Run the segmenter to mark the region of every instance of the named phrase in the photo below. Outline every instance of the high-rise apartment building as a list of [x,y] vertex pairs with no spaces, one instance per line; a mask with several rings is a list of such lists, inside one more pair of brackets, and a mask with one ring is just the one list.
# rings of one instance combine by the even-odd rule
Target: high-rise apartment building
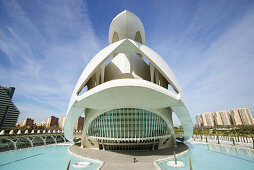
[[205,113],[203,113],[202,115],[201,113],[202,123],[203,121],[203,126],[207,127],[208,126],[207,119]]
[[251,114],[249,109],[247,108],[239,108],[238,111],[239,109],[239,114],[240,114],[243,125],[250,126],[248,125],[253,125],[253,118]]
[[213,118],[213,113],[210,112],[206,112],[202,114],[201,115],[203,123],[203,126],[208,127],[214,127],[215,125],[214,116]]
[[240,114],[238,109],[232,109],[234,110],[230,110],[231,115],[233,124],[234,126],[238,126],[243,124],[241,118]]
[[196,117],[195,117],[198,127],[204,126],[203,125],[202,116],[200,115],[196,115]]
[[75,130],[83,130],[84,122],[84,117],[82,117],[80,116],[75,126]]
[[206,113],[205,113],[207,120],[207,122],[208,126],[213,127],[215,126],[214,122],[214,118],[213,113],[209,112],[208,112]]
[[21,127],[25,127],[30,128],[28,127],[33,127],[34,123],[34,120],[30,118],[27,118],[23,120],[21,124]]
[[58,120],[60,119],[54,116],[51,116],[47,118],[45,124],[46,124],[46,128],[54,127],[58,127]]
[[224,126],[231,126],[232,124],[231,116],[230,115],[229,111],[219,111],[220,114],[222,119],[223,125]]
[[246,108],[246,111],[249,118],[250,124],[250,125],[254,125],[253,117],[251,113],[250,109]]
[[62,131],[64,129],[64,125],[66,117],[67,116],[62,116],[60,120],[59,127]]
[[12,99],[15,89],[14,87],[9,87],[9,88],[1,86],[0,87],[0,127],[15,127],[20,113],[18,109],[13,102]]
[[223,123],[221,115],[219,111],[215,112],[214,113],[214,118],[216,127],[217,126],[223,126]]
[[246,114],[245,109],[238,109],[238,111],[240,115],[242,122],[243,125],[249,125],[249,123],[250,123],[248,119],[248,115]]
[[[243,126],[241,125],[248,126],[254,126],[254,120],[249,108],[239,108],[238,109],[234,109],[230,110],[230,112],[225,110],[223,111],[218,111],[213,113],[209,112],[206,112],[200,115],[195,116],[198,126],[210,127],[217,126],[223,126],[227,127],[234,126]],[[202,126],[201,124],[200,122],[202,122]]]
[[234,109],[230,111],[231,113],[233,124],[237,126],[238,125],[253,126],[254,124],[252,115],[249,109],[247,108],[241,108],[237,109]]

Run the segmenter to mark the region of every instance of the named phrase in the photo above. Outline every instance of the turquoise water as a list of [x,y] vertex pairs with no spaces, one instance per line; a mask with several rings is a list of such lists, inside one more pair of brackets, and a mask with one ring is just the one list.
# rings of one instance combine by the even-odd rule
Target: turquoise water
[[193,170],[254,170],[254,150],[241,149],[229,146],[216,145],[210,144],[209,145],[205,144],[187,144],[190,148],[190,152],[189,152],[185,155],[177,159],[177,160],[185,162],[185,166],[180,168],[176,168],[170,167],[166,164],[169,160],[165,160],[163,161],[157,162],[161,169],[165,170],[169,170],[173,169],[178,170],[188,170],[190,169],[189,164],[189,156],[191,156],[191,158]]
[[[185,167],[180,168],[176,168],[170,167],[166,164],[168,160],[157,162],[161,169],[168,170],[174,169],[177,170],[189,170],[189,156],[191,156],[193,170],[254,170],[254,150],[243,149],[227,146],[208,144],[210,145],[202,144],[188,144],[191,151],[182,157],[178,158],[178,160],[185,162]],[[43,170],[47,169],[60,170],[66,169],[68,164],[69,160],[71,160],[70,170],[80,169],[81,170],[88,170],[97,169],[100,165],[96,162],[91,162],[90,166],[85,168],[74,168],[72,165],[73,163],[83,161],[88,161],[88,160],[75,156],[68,152],[69,145],[52,145],[50,146],[46,146],[26,149],[3,153],[0,153],[0,170],[13,170],[17,169],[22,170]]]
[[74,169],[85,170],[92,170],[96,169],[100,166],[97,162],[93,162],[89,161],[91,164],[88,167],[84,168],[76,168],[72,166],[73,163],[83,161],[88,161],[88,160],[76,156],[69,153],[68,149],[71,145],[53,145],[49,146],[45,146],[20,150],[9,152],[4,153],[0,153],[0,170],[55,170],[66,170],[67,168],[68,163],[71,159],[71,163],[70,170],[76,170]]

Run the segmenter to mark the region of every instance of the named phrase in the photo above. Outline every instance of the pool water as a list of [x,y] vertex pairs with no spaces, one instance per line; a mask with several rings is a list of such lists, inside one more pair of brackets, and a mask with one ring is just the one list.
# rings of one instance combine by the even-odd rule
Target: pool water
[[[69,153],[68,149],[71,145],[52,145],[50,146],[45,146],[14,151],[10,152],[0,153],[0,170],[17,170],[15,169],[22,170],[57,170],[66,170],[69,162],[71,159],[70,170],[78,169],[81,170],[94,170],[98,168],[100,163],[88,160],[87,160]],[[84,168],[76,168],[72,166],[75,162],[90,162],[90,165]]]
[[185,162],[185,166],[180,168],[169,167],[166,163],[170,160],[169,159],[157,162],[157,163],[161,169],[166,170],[173,170],[171,169],[180,170],[188,170],[190,169],[189,162],[189,156],[191,157],[192,167],[195,170],[254,170],[254,150],[252,149],[243,149],[230,146],[210,144],[187,144],[190,148],[190,152],[183,156],[178,158],[179,159],[176,160]]

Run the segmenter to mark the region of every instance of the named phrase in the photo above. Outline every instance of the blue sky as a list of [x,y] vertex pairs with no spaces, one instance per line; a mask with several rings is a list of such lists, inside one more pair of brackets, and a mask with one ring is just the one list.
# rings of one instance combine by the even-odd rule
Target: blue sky
[[46,117],[53,115],[60,116],[65,115],[72,91],[82,71],[93,56],[101,49],[108,45],[108,31],[111,20],[119,13],[126,9],[136,14],[142,20],[146,33],[146,44],[161,55],[173,70],[183,89],[192,118],[197,114],[208,111],[227,110],[240,107],[249,107],[254,112],[254,68],[254,0],[204,0],[200,1],[182,0],[168,1],[164,0],[152,1],[117,0],[111,1],[53,0],[0,0],[0,85],[16,87],[14,101],[21,112],[19,121],[27,117],[33,118],[37,121],[45,121]]

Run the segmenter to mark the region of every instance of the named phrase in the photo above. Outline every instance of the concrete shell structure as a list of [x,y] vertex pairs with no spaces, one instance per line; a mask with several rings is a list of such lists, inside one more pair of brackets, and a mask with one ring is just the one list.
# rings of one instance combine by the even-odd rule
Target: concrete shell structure
[[176,138],[172,121],[172,112],[176,113],[184,129],[184,139],[188,139],[192,136],[193,128],[192,120],[186,107],[182,90],[174,74],[164,60],[154,51],[145,45],[145,33],[143,25],[139,18],[134,14],[126,10],[115,17],[112,21],[109,31],[109,45],[96,54],[88,64],[81,75],[76,85],[70,100],[64,127],[64,135],[69,141],[73,140],[73,130],[79,117],[83,112],[85,115],[85,120],[81,142],[82,147],[105,149],[126,149],[130,150],[137,149],[159,149],[168,147],[172,147],[176,145]]

